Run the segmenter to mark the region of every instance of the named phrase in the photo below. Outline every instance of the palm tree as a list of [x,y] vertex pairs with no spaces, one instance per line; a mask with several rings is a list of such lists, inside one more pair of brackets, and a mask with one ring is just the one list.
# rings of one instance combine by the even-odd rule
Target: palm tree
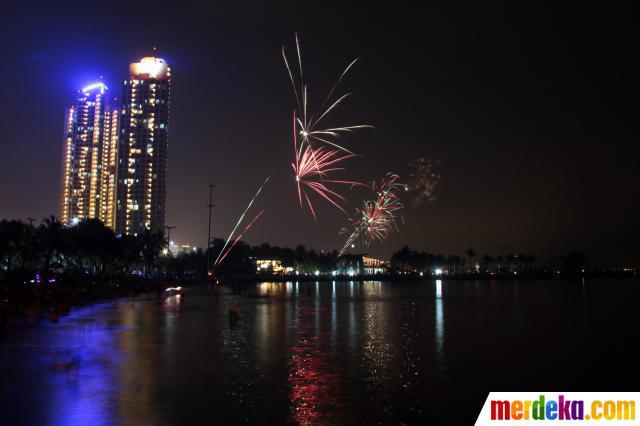
[[21,221],[15,220],[3,220],[0,223],[0,260],[8,274],[12,272],[14,263],[17,262],[20,255],[24,257],[25,245],[25,229],[26,225]]
[[526,257],[527,267],[529,270],[534,269],[534,265],[537,259],[535,255],[531,254],[528,254]]
[[493,259],[490,255],[486,254],[485,254],[482,259],[482,261],[484,265],[484,269],[487,270],[488,270],[490,265],[493,261]]
[[304,272],[308,258],[308,253],[306,247],[300,244],[295,247],[294,252],[294,257],[297,269]]
[[166,245],[166,241],[161,231],[144,230],[146,231],[139,236],[141,244],[141,252],[145,267],[145,275],[148,275],[160,254],[161,250]]
[[506,265],[507,272],[509,272],[511,269],[514,262],[514,261],[517,257],[512,254],[508,254],[503,257]]
[[474,249],[470,248],[468,250],[467,248],[466,254],[468,258],[469,264],[468,262],[469,267],[469,271],[473,271],[474,268],[472,266],[472,259],[476,257],[477,255],[477,254]]
[[43,274],[47,275],[52,264],[60,255],[63,250],[64,244],[64,237],[65,229],[63,224],[53,215],[43,219],[42,223],[37,229],[36,238],[40,247],[43,251],[42,264]]
[[142,249],[140,239],[131,235],[123,235],[120,239],[119,259],[125,273],[131,272],[135,266],[139,264],[141,260],[141,253]]
[[453,273],[455,276],[457,268],[457,267],[462,261],[462,257],[454,254],[452,255],[451,255],[447,258],[447,262],[450,270],[453,269]]
[[87,261],[93,273],[104,274],[107,264],[111,264],[117,255],[120,247],[112,229],[105,226],[100,220],[94,219],[88,219],[81,222],[73,228],[76,246],[82,259]]

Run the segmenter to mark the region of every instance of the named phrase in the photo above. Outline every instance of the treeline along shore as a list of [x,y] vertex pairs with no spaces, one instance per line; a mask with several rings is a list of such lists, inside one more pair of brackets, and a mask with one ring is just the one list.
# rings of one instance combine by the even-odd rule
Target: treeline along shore
[[126,296],[134,297],[143,292],[161,292],[169,285],[188,285],[220,279],[222,283],[232,283],[345,280],[411,281],[431,279],[461,280],[529,279],[603,277],[634,277],[638,273],[632,268],[592,269],[586,253],[574,251],[566,255],[539,259],[531,254],[478,255],[470,248],[463,254],[446,255],[413,250],[408,247],[401,248],[388,259],[374,259],[361,252],[351,252],[339,257],[337,251],[316,251],[299,245],[294,248],[272,246],[268,243],[252,246],[240,240],[217,267],[212,267],[224,244],[223,239],[213,238],[209,251],[197,248],[173,253],[167,250],[168,242],[162,233],[149,231],[136,235],[117,236],[99,220],[91,219],[80,221],[72,226],[65,226],[52,215],[36,225],[19,220],[0,220],[0,319],[2,326],[25,317],[46,316],[55,321],[75,305],[94,300]]

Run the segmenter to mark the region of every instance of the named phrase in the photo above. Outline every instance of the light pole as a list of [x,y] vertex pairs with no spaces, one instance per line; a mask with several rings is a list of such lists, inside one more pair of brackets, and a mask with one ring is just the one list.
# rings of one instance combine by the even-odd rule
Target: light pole
[[210,252],[211,230],[211,225],[212,209],[214,206],[212,199],[213,190],[216,185],[214,184],[209,184],[210,190],[209,204],[205,206],[209,208],[208,229],[207,247],[206,258],[206,268],[207,276],[209,275],[210,261]]

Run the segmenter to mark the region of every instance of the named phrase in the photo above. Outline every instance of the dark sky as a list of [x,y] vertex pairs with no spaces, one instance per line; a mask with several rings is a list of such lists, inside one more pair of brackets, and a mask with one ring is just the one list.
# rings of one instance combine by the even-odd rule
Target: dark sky
[[[377,126],[345,140],[362,157],[352,161],[347,176],[366,182],[392,171],[406,176],[409,160],[424,155],[442,160],[443,180],[435,201],[405,212],[401,231],[368,251],[386,256],[404,244],[441,253],[461,252],[472,246],[478,253],[532,252],[540,256],[582,248],[600,263],[640,260],[638,215],[640,176],[638,140],[637,40],[631,11],[600,5],[595,8],[513,2],[490,6],[486,2],[434,3],[420,7],[390,1],[384,5],[308,2],[287,5],[268,2],[192,3],[174,0],[169,7],[160,2],[96,3],[53,2],[4,4],[0,16],[0,144],[0,217],[41,217],[57,212],[64,109],[73,101],[77,89],[101,75],[118,97],[130,63],[149,53],[154,45],[173,68],[168,197],[168,223],[176,226],[171,239],[205,245],[208,183],[215,182],[214,235],[227,233],[253,193],[275,165],[280,167],[257,206],[268,210],[246,240],[286,245],[300,242],[317,249],[338,249],[343,238],[337,234],[347,218],[318,199],[318,224],[307,211],[299,211],[290,166],[290,116],[295,104],[279,50],[284,42],[292,49],[294,32],[300,30],[312,101],[321,99],[344,66],[355,56],[361,59],[344,83],[354,97],[331,119],[333,124],[364,122]],[[360,204],[362,193],[348,193],[352,208]]]

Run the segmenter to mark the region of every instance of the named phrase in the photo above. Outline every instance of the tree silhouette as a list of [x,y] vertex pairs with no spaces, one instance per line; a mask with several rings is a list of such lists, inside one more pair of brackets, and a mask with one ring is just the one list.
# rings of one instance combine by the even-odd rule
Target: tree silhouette
[[490,266],[493,261],[493,259],[491,255],[485,254],[482,259],[482,260],[484,267],[485,270],[489,270]]
[[468,258],[469,271],[473,271],[472,260],[474,258],[478,255],[477,254],[474,249],[470,248],[468,250],[467,248],[466,254]]
[[161,231],[153,231],[146,229],[140,236],[140,242],[141,256],[144,263],[144,273],[146,276],[150,276],[163,247],[166,245],[166,240]]
[[0,223],[0,258],[3,262],[1,263],[9,275],[13,271],[13,264],[17,263],[20,257],[24,257],[25,247],[25,235],[26,225],[20,221],[14,221],[2,220]]
[[63,224],[53,215],[43,219],[41,226],[40,224],[36,231],[36,240],[42,252],[41,258],[42,266],[42,271],[46,276],[50,271],[52,265],[61,255],[64,249],[65,230]]

